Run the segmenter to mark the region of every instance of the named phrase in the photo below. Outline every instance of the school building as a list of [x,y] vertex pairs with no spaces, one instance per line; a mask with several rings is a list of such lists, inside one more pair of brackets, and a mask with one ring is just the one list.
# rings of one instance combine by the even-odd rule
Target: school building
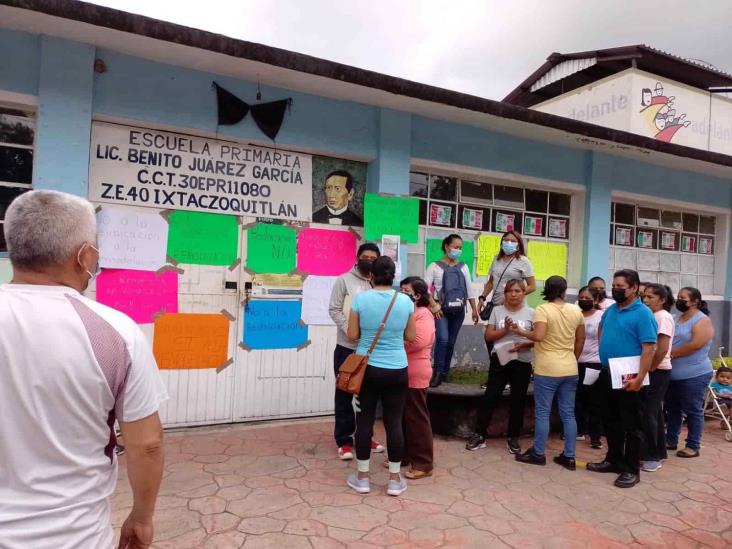
[[[399,260],[400,275],[421,275],[439,240],[454,231],[464,237],[466,259],[478,287],[482,285],[500,233],[513,226],[524,234],[540,281],[552,274],[564,274],[575,292],[590,276],[610,277],[615,268],[635,267],[646,280],[699,287],[711,306],[718,344],[730,349],[732,158],[724,116],[727,98],[713,96],[713,111],[694,112],[693,90],[679,76],[635,65],[602,75],[602,62],[571,59],[577,79],[594,70],[611,91],[582,93],[589,80],[573,89],[579,101],[564,104],[561,93],[535,100],[497,102],[73,0],[0,0],[0,225],[9,201],[27,189],[55,189],[87,197],[97,205],[103,270],[88,294],[131,315],[150,339],[171,397],[160,412],[167,427],[329,414],[333,406],[333,351],[337,333],[328,316],[327,297],[334,278],[354,264],[357,243],[372,239]],[[487,361],[480,328],[465,325],[455,355],[457,365]],[[0,242],[0,282],[10,278],[4,240]],[[539,76],[546,82],[570,72],[567,65],[547,77],[554,65]],[[720,75],[710,86],[726,85]]]

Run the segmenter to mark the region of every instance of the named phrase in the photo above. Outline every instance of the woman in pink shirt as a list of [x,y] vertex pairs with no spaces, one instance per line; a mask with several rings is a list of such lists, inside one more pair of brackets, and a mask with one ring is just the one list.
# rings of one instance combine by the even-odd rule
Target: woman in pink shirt
[[427,391],[432,373],[431,351],[435,338],[435,324],[433,315],[429,308],[429,292],[426,282],[418,277],[409,277],[400,282],[401,290],[412,298],[415,304],[414,318],[416,326],[416,336],[413,341],[405,343],[408,365],[408,390],[403,422],[405,434],[405,456],[403,463],[409,464],[410,468],[404,475],[411,480],[431,476],[433,467],[433,443],[430,416],[427,406]]
[[669,311],[674,302],[673,292],[666,286],[658,284],[647,284],[642,301],[653,311],[658,327],[658,336],[656,348],[650,371],[650,384],[642,394],[645,405],[645,412],[643,416],[643,426],[646,442],[641,464],[644,471],[653,472],[661,468],[661,460],[667,459],[664,415],[662,404],[670,382],[671,364],[670,352],[675,330],[675,323]]

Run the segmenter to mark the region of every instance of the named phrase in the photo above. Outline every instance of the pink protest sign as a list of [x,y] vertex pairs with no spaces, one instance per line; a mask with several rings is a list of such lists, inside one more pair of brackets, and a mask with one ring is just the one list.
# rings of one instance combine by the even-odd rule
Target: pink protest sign
[[106,269],[97,277],[96,286],[96,293],[97,301],[124,313],[131,317],[138,324],[153,323],[155,313],[178,313],[178,274],[173,271],[165,271],[160,274],[150,271],[127,270],[123,269]]
[[356,236],[349,231],[307,228],[299,232],[297,244],[297,267],[301,272],[314,275],[329,276],[334,276],[342,274],[350,269],[356,261],[357,241]]

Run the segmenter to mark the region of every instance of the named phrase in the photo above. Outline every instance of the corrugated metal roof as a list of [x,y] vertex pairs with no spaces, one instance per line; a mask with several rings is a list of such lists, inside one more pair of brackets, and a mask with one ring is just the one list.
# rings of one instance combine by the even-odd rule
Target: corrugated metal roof
[[589,68],[597,63],[597,57],[588,57],[579,59],[569,59],[558,64],[551,69],[531,86],[530,91],[533,92],[556,81],[560,80],[572,74]]

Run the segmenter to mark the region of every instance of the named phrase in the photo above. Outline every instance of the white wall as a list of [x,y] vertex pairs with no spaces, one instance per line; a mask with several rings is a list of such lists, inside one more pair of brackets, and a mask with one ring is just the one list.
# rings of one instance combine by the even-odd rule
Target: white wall
[[[535,106],[536,110],[608,127],[678,144],[732,155],[732,99],[720,94],[710,94],[701,90],[639,70],[629,69],[623,72]],[[662,87],[660,103],[647,106],[643,103],[643,89],[651,90],[651,98],[657,96],[656,89],[659,83]],[[673,127],[669,129],[660,129],[655,122],[658,115],[665,117],[664,123]],[[671,120],[672,113],[675,124]]]

